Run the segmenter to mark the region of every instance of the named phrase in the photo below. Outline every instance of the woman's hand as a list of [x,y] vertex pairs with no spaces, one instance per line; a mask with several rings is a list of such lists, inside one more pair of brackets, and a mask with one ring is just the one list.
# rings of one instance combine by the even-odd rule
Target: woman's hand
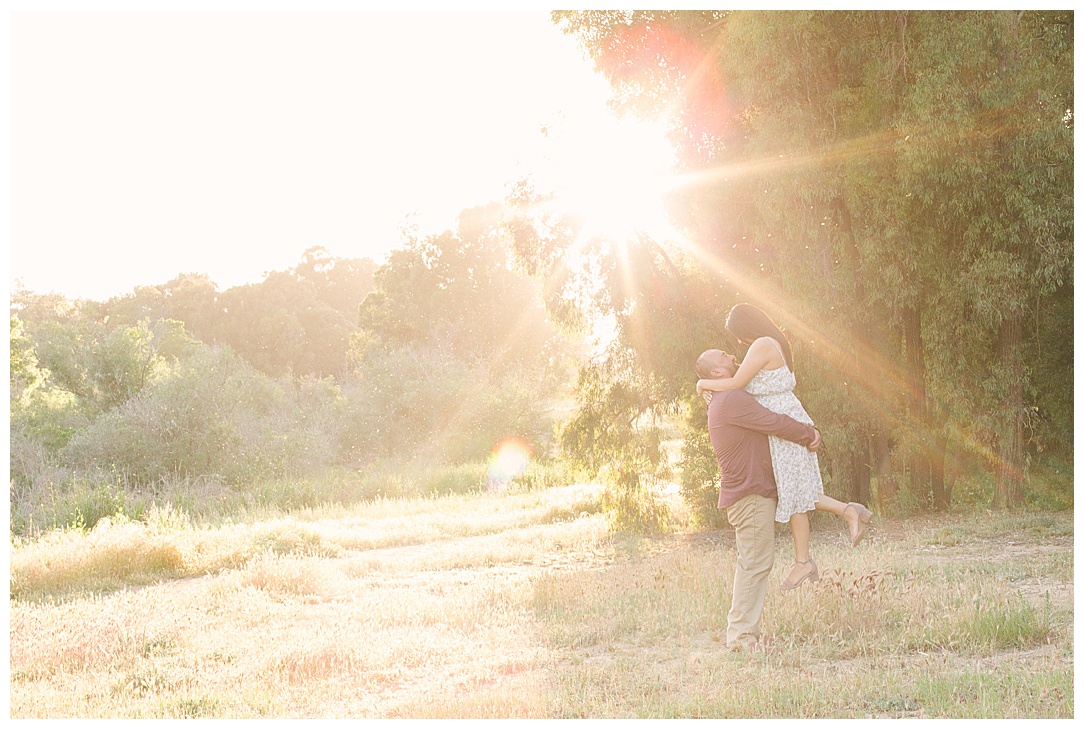
[[710,404],[713,394],[711,390],[704,389],[703,385],[704,379],[699,379],[696,386],[697,394],[705,399],[706,403]]

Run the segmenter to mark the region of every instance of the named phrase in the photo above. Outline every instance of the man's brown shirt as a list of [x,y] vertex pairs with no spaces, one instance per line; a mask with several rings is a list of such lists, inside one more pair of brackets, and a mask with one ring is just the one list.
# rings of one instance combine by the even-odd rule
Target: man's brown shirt
[[707,410],[709,436],[718,461],[721,475],[718,508],[729,507],[747,495],[756,494],[769,498],[777,498],[776,485],[771,459],[768,434],[808,446],[816,439],[815,429],[785,415],[777,414],[758,404],[754,398],[744,390],[715,392]]

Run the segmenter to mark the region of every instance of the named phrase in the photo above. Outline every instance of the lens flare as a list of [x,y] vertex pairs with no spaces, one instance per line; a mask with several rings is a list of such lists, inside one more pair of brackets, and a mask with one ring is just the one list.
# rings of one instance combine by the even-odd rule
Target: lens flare
[[501,442],[494,448],[490,459],[489,470],[490,482],[506,482],[523,473],[526,469],[530,461],[531,453],[529,446],[523,441],[517,438],[509,438]]
[[666,135],[668,127],[665,122],[653,122],[624,118],[611,128],[575,127],[576,131],[558,126],[547,130],[547,139],[552,148],[544,166],[536,175],[537,183],[544,189],[552,189],[555,196],[554,207],[579,219],[588,238],[602,238],[623,246],[635,242],[641,233],[658,241],[675,236],[666,208],[666,200],[674,185],[675,152]]

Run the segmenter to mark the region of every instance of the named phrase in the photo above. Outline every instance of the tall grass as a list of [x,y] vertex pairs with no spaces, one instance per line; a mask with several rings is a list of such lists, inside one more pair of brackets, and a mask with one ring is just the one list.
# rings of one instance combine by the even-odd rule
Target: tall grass
[[[182,513],[200,522],[217,523],[227,520],[258,518],[270,512],[288,512],[330,504],[346,506],[382,499],[397,499],[477,492],[487,489],[487,464],[483,461],[449,465],[420,462],[405,463],[394,460],[375,462],[363,470],[341,468],[302,478],[265,478],[238,487],[216,477],[167,475],[150,484],[133,480],[125,474],[105,469],[78,473],[58,472],[55,479],[43,479],[28,483],[12,483],[10,530],[16,537],[36,537],[53,530],[69,528],[91,529],[103,518],[119,516],[139,521],[156,508]],[[515,490],[529,490],[567,484],[569,480],[560,464],[535,462],[511,484]]]

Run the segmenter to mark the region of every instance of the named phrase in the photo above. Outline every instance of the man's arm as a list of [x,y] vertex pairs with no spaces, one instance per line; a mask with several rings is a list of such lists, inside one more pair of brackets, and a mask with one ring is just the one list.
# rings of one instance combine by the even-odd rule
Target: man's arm
[[732,391],[725,404],[727,420],[738,426],[776,436],[815,450],[820,445],[820,433],[813,427],[799,422],[788,416],[775,413],[759,404],[752,396],[743,391]]

